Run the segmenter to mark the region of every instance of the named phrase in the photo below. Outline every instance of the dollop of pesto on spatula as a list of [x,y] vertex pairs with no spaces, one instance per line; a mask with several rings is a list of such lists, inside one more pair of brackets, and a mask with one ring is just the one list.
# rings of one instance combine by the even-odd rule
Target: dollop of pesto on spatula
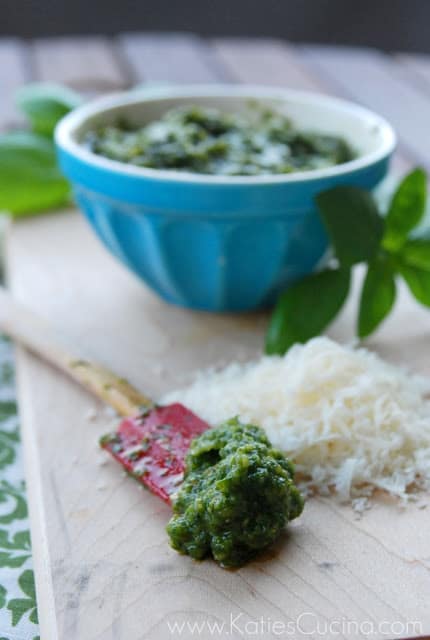
[[244,564],[270,545],[276,540],[287,523],[301,514],[304,504],[303,499],[294,483],[294,467],[281,451],[273,448],[262,429],[256,426],[242,424],[235,418],[218,427],[211,429],[192,441],[186,461],[186,472],[184,481],[178,493],[173,498],[173,516],[168,524],[167,529],[173,548],[196,559],[212,556],[222,567],[237,567]]
[[346,140],[341,137],[316,131],[298,130],[286,116],[273,110],[254,106],[237,113],[227,113],[220,110],[193,106],[174,109],[165,113],[159,120],[137,127],[128,122],[119,122],[87,132],[82,142],[93,152],[114,160],[147,168],[176,170],[202,174],[232,176],[247,176],[267,174],[282,174],[319,169],[347,162],[355,157],[355,153]]

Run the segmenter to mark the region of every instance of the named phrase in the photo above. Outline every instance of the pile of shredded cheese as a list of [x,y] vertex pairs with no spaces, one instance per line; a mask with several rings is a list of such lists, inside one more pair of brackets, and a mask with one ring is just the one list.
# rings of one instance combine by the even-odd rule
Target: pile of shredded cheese
[[295,345],[284,357],[268,356],[244,365],[233,363],[223,370],[202,372],[190,387],[170,393],[163,399],[163,403],[177,401],[181,402],[214,426],[236,414],[241,420],[259,425],[264,428],[273,445],[280,448],[294,461],[302,489],[308,493],[314,491],[324,495],[335,492],[342,500],[360,504],[378,488],[405,500],[418,489],[430,489],[430,399],[425,395],[430,393],[430,382],[387,363],[368,351],[340,345],[326,338],[316,338],[303,345]]

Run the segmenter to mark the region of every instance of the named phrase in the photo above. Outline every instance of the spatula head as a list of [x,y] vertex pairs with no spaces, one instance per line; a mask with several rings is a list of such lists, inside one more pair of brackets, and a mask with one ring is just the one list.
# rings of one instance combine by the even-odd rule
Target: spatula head
[[116,432],[101,439],[101,446],[110,452],[115,459],[132,475],[140,481],[155,494],[170,504],[172,495],[177,491],[183,480],[185,469],[185,459],[188,452],[191,440],[208,429],[209,425],[181,404],[177,403],[167,406],[157,406],[137,416],[124,419],[120,424]]

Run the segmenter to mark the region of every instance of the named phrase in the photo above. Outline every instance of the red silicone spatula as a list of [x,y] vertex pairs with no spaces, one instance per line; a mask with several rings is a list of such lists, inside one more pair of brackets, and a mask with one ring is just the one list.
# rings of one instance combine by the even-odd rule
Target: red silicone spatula
[[0,287],[0,330],[61,370],[116,410],[125,417],[115,433],[102,439],[102,444],[126,470],[139,479],[148,489],[168,503],[182,481],[185,468],[185,459],[191,440],[210,427],[184,406],[178,403],[166,406],[158,406],[124,380],[104,368],[72,355],[63,345],[63,340],[54,337],[52,330],[39,318],[14,301],[10,294]]
[[176,403],[168,406],[156,406],[136,416],[125,418],[120,424],[116,432],[110,436],[101,439],[101,443],[125,469],[166,502],[170,504],[170,496],[177,490],[183,479],[185,468],[185,458],[189,448],[191,440],[210,427],[203,421],[181,404]]

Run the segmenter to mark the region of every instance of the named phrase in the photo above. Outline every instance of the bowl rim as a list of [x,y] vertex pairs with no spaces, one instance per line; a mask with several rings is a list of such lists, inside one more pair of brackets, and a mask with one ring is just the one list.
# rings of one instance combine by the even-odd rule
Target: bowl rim
[[[213,84],[209,85],[196,85],[141,87],[124,92],[118,92],[97,98],[69,113],[57,125],[55,131],[55,143],[59,149],[96,168],[135,178],[144,178],[158,181],[206,185],[265,185],[304,182],[345,175],[370,167],[387,157],[394,151],[397,143],[397,136],[391,124],[384,118],[375,112],[351,101],[314,92],[268,86]],[[381,131],[381,145],[376,149],[345,163],[325,168],[287,174],[266,174],[254,176],[225,176],[176,171],[171,169],[155,169],[138,166],[110,159],[92,152],[74,138],[75,133],[88,119],[110,110],[140,103],[156,102],[169,99],[194,97],[198,98],[237,97],[255,99],[268,99],[307,103],[316,103],[343,112],[349,112],[368,122],[370,126],[378,126]]]

